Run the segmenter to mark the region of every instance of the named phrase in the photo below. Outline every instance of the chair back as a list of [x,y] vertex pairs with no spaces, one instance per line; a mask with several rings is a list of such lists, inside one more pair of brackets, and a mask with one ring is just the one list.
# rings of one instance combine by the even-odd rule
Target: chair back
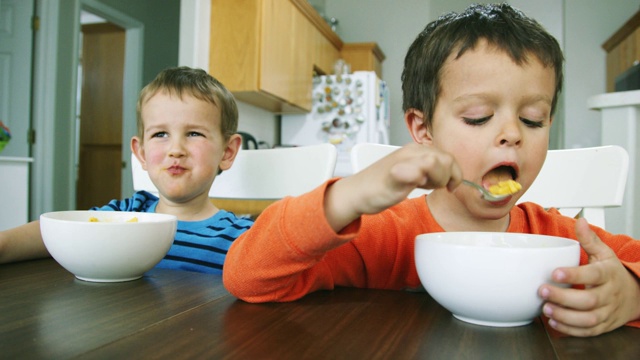
[[546,208],[554,207],[565,215],[575,217],[585,217],[592,224],[605,229],[605,208],[622,206],[629,166],[629,156],[625,149],[619,146],[604,146],[572,149],[550,150],[543,166],[538,176],[526,193],[520,198],[518,202],[534,202]]
[[[282,198],[286,196],[295,196],[310,191],[332,177],[335,167],[338,152],[333,144],[321,144],[308,146],[285,148],[249,150],[240,150],[231,168],[217,176],[209,193],[210,198],[231,199],[250,199],[273,200]],[[158,195],[157,189],[135,156],[131,155],[133,182],[135,191],[144,190]]]
[[[373,143],[358,143],[351,148],[351,163],[354,174],[364,169],[380,159],[399,149],[399,146],[390,145]],[[415,189],[407,196],[410,198],[418,197],[430,193],[432,190],[419,189]]]
[[[624,148],[617,146],[600,146],[587,148],[554,150],[549,150],[544,164],[538,176],[526,193],[519,199],[519,203],[526,202],[533,202],[547,208],[556,208],[564,215],[574,217],[585,217],[592,224],[605,229],[605,208],[621,206],[627,181],[627,177],[629,165],[629,156]],[[360,171],[379,159],[398,149],[398,146],[362,143],[354,146],[351,153],[354,172]],[[422,190],[415,190],[408,197],[420,196],[428,191]]]

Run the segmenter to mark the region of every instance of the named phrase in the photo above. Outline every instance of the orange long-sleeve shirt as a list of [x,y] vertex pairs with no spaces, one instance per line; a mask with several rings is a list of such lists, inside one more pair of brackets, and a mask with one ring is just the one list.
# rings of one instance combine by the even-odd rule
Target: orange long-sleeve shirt
[[[418,234],[444,231],[431,214],[424,197],[408,199],[376,215],[366,215],[353,222],[339,233],[334,232],[326,220],[323,204],[326,189],[332,180],[311,192],[298,197],[289,197],[273,204],[263,212],[252,227],[235,241],[228,252],[224,267],[223,278],[225,286],[234,296],[249,302],[292,301],[314,291],[342,286],[384,289],[420,289],[421,285],[415,268],[414,257],[414,239]],[[553,209],[548,211],[535,204],[525,203],[513,208],[510,213],[511,218],[508,232],[541,234],[565,237],[575,239],[575,219],[563,216]],[[613,249],[625,266],[640,278],[640,242],[624,235],[613,235],[597,227],[592,227],[598,236]],[[589,262],[586,253],[582,250],[580,264]],[[640,326],[640,320],[631,325]]]

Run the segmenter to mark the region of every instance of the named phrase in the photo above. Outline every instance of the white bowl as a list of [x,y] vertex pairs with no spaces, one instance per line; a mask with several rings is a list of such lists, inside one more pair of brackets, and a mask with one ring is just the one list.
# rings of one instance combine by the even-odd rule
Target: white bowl
[[558,267],[570,267],[579,265],[580,247],[577,241],[559,237],[513,233],[471,232],[443,232],[418,235],[415,242],[415,255],[416,267],[421,283],[430,295],[457,318],[466,322],[487,326],[506,327],[526,325],[541,313],[542,300],[537,293],[540,286],[545,283],[551,283],[551,272]]
[[[175,216],[166,214],[104,211],[62,211],[45,213],[40,216],[40,225],[43,241],[51,256],[62,266],[81,280],[97,282],[117,282],[134,280],[142,277],[144,273],[154,267],[165,256],[172,244],[176,233],[177,220]],[[99,222],[90,222],[91,217],[96,218]],[[136,217],[138,222],[126,222]]]

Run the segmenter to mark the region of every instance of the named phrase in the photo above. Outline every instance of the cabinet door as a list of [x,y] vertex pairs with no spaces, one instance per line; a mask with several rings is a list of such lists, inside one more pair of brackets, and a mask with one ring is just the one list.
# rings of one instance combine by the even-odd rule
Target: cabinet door
[[263,2],[261,47],[262,51],[261,62],[260,87],[262,91],[265,91],[284,100],[291,99],[292,89],[291,87],[293,74],[291,72],[293,65],[294,53],[293,38],[291,35],[294,8],[289,1],[275,0],[264,0]]
[[294,9],[293,16],[293,25],[291,31],[292,38],[294,39],[293,60],[293,66],[291,70],[291,99],[294,104],[301,108],[310,110],[312,106],[312,101],[311,97],[312,89],[312,81],[314,66],[314,55],[313,40],[314,36],[317,31],[313,25],[309,21],[298,9]]
[[261,4],[255,0],[211,0],[210,67],[209,72],[226,86],[237,98],[244,93],[258,92],[259,88],[260,42]]

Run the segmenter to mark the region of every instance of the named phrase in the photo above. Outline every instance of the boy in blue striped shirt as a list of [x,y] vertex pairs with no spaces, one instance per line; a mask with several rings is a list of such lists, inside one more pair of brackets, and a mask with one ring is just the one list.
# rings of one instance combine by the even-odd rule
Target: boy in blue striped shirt
[[[203,70],[183,67],[165,69],[141,91],[137,106],[137,135],[131,139],[131,149],[159,191],[159,197],[144,191],[135,192],[131,198],[120,200],[113,200],[105,206],[92,208],[91,210],[153,212],[172,214],[178,217],[178,225],[175,240],[167,255],[156,267],[210,273],[221,273],[228,248],[235,239],[253,224],[252,220],[237,217],[232,213],[216,208],[210,200],[208,194],[216,175],[220,172],[230,168],[241,145],[241,137],[237,134],[238,112],[234,97],[224,86]],[[39,221],[34,221],[19,227],[0,232],[0,263],[49,256],[40,233]]]

